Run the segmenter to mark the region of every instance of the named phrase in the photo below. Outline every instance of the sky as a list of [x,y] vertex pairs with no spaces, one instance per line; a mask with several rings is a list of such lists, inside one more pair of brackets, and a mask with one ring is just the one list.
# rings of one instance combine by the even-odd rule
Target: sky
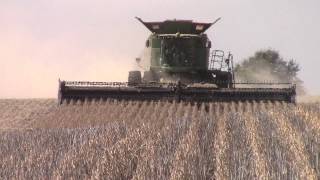
[[320,0],[239,0],[235,1],[229,0],[138,0],[132,1],[115,0],[0,0],[0,98],[56,98],[58,89],[58,79],[69,80],[102,81],[127,81],[128,71],[135,68],[135,58],[141,56],[145,42],[150,32],[133,17],[137,16],[146,21],[162,21],[168,19],[188,19],[200,22],[212,22],[219,17],[223,19],[206,32],[213,43],[213,49],[220,49],[234,53],[235,62],[239,62],[252,55],[258,50],[269,49],[277,50],[284,59],[293,59],[301,65],[299,76],[304,82],[307,92],[313,95],[320,95],[320,89],[320,63],[318,52],[320,52],[320,19]]

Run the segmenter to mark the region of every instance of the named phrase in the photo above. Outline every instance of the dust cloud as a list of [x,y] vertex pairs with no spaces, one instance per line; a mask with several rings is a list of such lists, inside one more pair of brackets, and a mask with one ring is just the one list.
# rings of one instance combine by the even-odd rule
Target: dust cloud
[[136,63],[134,65],[134,70],[141,71],[148,71],[150,68],[151,64],[150,60],[151,58],[151,48],[144,48],[139,55],[136,60]]
[[[254,88],[260,87],[263,88],[270,88],[268,87],[277,88],[284,88],[290,86],[289,84],[276,84],[279,83],[297,83],[298,79],[293,79],[287,78],[290,76],[279,77],[281,76],[275,75],[277,74],[275,69],[271,67],[271,65],[266,62],[261,61],[257,61],[255,65],[251,64],[249,68],[238,70],[238,72],[236,68],[235,74],[235,78],[237,84],[238,82],[239,84],[235,86],[239,87]],[[254,85],[245,84],[241,84],[242,83],[258,83]],[[266,83],[265,85],[259,84],[261,83]],[[273,86],[272,83],[276,83]]]

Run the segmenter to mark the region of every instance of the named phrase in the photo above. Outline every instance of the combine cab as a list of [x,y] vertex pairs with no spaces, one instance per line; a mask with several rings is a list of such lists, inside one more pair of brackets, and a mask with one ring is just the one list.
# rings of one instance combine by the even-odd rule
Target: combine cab
[[[192,21],[178,20],[169,20],[162,22],[145,22],[139,18],[137,18],[144,26],[152,32],[145,44],[145,48],[149,50],[149,55],[147,60],[150,65],[142,74],[140,71],[130,71],[128,77],[128,82],[124,83],[114,82],[79,82],[59,81],[59,105],[64,101],[77,100],[81,101],[95,99],[142,100],[159,100],[196,102],[239,101],[281,101],[295,103],[296,87],[289,83],[236,83],[233,71],[233,57],[231,53],[226,54],[222,51],[218,50],[210,51],[211,47],[211,42],[204,32],[221,19],[216,20],[214,23],[197,23]],[[137,63],[141,64],[141,59],[137,58]]]

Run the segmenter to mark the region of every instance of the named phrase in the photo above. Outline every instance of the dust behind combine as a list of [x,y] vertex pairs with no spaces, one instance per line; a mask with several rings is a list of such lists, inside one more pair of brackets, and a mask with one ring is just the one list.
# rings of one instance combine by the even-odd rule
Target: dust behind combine
[[0,177],[7,178],[27,179],[38,178],[68,178],[147,179],[182,179],[186,178],[197,179],[226,179],[316,179],[320,177],[319,151],[320,129],[320,104],[299,104],[295,106],[291,104],[281,103],[209,103],[198,106],[193,106],[188,103],[148,102],[129,102],[105,101],[64,104],[56,106],[56,100],[0,100]]

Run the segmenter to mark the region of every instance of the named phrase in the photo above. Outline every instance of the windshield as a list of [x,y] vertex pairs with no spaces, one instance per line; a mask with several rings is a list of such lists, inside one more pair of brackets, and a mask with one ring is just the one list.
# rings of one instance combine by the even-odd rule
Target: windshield
[[199,39],[183,38],[171,38],[167,39],[163,39],[161,42],[161,58],[162,62],[161,63],[162,65],[173,66],[192,66],[194,61],[195,61],[195,53],[196,47],[199,43]]

